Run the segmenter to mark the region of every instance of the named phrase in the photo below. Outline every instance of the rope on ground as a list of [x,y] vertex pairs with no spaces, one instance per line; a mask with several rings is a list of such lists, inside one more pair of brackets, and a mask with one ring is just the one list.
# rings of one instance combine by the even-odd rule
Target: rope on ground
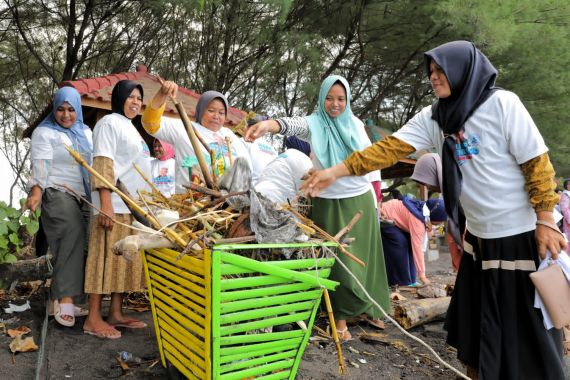
[[336,259],[336,260],[344,269],[356,282],[362,290],[367,298],[380,310],[382,314],[400,330],[403,334],[427,348],[432,355],[444,366],[452,371],[458,376],[467,380],[471,379],[454,367],[441,358],[433,348],[421,339],[406,331],[398,322],[388,315],[384,309],[372,298],[364,287],[358,279],[329,247],[323,246],[321,247],[329,251]]

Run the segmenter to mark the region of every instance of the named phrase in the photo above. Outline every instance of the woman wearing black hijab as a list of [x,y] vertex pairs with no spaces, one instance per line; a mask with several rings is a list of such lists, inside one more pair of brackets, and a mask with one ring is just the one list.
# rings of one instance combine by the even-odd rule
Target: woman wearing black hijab
[[549,249],[554,259],[567,244],[554,222],[552,211],[559,198],[555,192],[554,171],[547,154],[548,150],[534,122],[517,96],[494,86],[497,72],[484,54],[469,41],[453,41],[424,53],[425,64],[437,101],[431,106],[426,107],[397,132],[363,151],[354,153],[342,163],[328,169],[316,172],[302,185],[313,196],[338,178],[347,175],[360,175],[395,164],[397,160],[417,150],[435,147],[443,158],[443,190],[447,214],[463,230],[466,225],[467,232],[463,240],[464,258],[461,262],[447,318],[448,343],[457,348],[458,358],[468,366],[468,376],[484,379],[564,379],[560,331],[545,329],[540,311],[534,308],[534,288],[529,277]]
[[[123,225],[131,225],[133,219],[125,203],[99,180],[93,176],[92,181],[92,196],[94,204],[102,210],[100,214],[95,210],[96,217],[91,225],[88,256],[85,272],[85,292],[89,294],[89,314],[83,327],[85,333],[104,339],[116,339],[121,337],[121,332],[115,327],[136,328],[143,328],[147,325],[139,320],[126,316],[122,311],[123,293],[144,290],[144,276],[141,257],[137,254],[129,261],[112,253],[111,249],[115,242],[131,234],[131,230]],[[118,82],[112,90],[112,107],[113,113],[105,116],[95,126],[93,135],[94,153],[93,168],[114,185],[119,179],[133,196],[138,190],[150,190],[132,164],[138,165],[149,178],[150,174],[150,150],[132,123],[132,119],[139,114],[142,105],[143,87],[136,82],[124,80]],[[101,299],[104,294],[111,294],[111,303],[106,321],[101,316]],[[109,216],[123,224],[115,224]]]

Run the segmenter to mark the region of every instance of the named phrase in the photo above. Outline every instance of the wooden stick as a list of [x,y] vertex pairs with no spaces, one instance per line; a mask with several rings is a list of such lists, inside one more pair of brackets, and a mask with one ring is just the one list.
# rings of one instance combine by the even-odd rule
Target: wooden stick
[[219,239],[215,240],[215,244],[228,244],[243,243],[248,242],[255,241],[256,238],[254,234],[250,236],[246,236],[233,238],[227,238]]
[[189,185],[183,185],[185,188],[193,190],[199,192],[203,194],[212,196],[217,197],[217,198],[222,197],[222,193],[216,190],[214,190],[192,183],[187,184]]
[[289,206],[285,206],[285,208],[296,216],[306,225],[314,229],[319,233],[329,240],[337,243],[340,250],[347,256],[360,265],[364,267],[365,263],[346,250],[338,240],[333,236],[329,234],[325,231],[319,227],[310,219],[305,217],[293,209]]
[[[199,165],[207,185],[210,188],[214,188],[214,185],[204,157],[200,148],[199,141],[191,122],[182,104],[177,101],[174,97],[169,97],[177,110],[182,121],[185,127],[191,144],[195,154],[198,160]],[[164,84],[164,81],[158,76],[159,83]]]
[[212,149],[210,152],[210,159],[212,171],[212,178],[214,186],[217,188],[217,176],[216,172],[217,166],[216,162],[215,153]]
[[228,152],[228,156],[230,164],[231,165],[233,165],[233,159],[231,142],[231,138],[229,137],[225,137],[225,141],[227,146]]
[[[100,180],[105,186],[116,193],[121,199],[135,210],[141,214],[152,224],[155,229],[160,229],[161,227],[159,222],[129,197],[127,196],[89,165],[87,163],[80,154],[67,145],[65,147],[75,160],[94,176]],[[174,231],[168,227],[162,230],[169,240],[182,247],[185,247],[187,243]]]
[[358,221],[362,215],[362,211],[358,211],[355,215],[351,220],[348,225],[347,225],[338,232],[334,237],[335,239],[340,240],[342,237],[344,235],[351,231],[354,226]]
[[333,338],[336,348],[337,352],[337,356],[339,363],[339,374],[343,375],[346,374],[347,370],[343,355],[341,346],[340,344],[335,321],[328,291],[326,288],[323,288],[323,293],[327,312],[331,329],[331,334]]

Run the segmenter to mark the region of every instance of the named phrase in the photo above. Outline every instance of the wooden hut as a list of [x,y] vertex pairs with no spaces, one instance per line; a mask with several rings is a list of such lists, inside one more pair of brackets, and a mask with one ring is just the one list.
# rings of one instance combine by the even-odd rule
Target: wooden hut
[[[59,87],[69,86],[75,88],[81,96],[82,108],[85,124],[93,128],[99,119],[111,112],[111,99],[112,89],[119,80],[132,80],[142,84],[144,91],[143,105],[141,109],[142,113],[154,95],[161,87],[158,77],[149,73],[146,65],[138,64],[135,72],[129,72],[106,75],[102,77],[82,79],[62,82]],[[183,106],[191,120],[195,120],[195,110],[200,94],[179,86],[177,99]],[[224,126],[232,129],[248,114],[231,106]],[[141,115],[139,115],[133,119],[133,123],[137,128],[147,143],[151,147],[153,138],[144,131],[141,124]],[[45,116],[51,112],[51,103],[46,108],[41,117],[24,132],[24,137],[30,137],[33,130]],[[179,118],[178,112],[169,99],[165,109],[164,116],[175,118]]]

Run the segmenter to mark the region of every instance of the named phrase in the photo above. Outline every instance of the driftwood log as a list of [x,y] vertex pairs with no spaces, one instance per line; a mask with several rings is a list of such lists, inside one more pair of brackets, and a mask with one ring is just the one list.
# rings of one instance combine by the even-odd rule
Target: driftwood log
[[404,301],[394,307],[394,315],[397,322],[406,329],[409,329],[431,321],[441,316],[447,312],[451,297],[443,297],[439,298],[433,298],[419,299]]
[[16,280],[21,281],[33,281],[45,279],[49,272],[47,260],[53,257],[50,255],[46,255],[38,258],[24,260],[20,260],[11,264],[0,264],[0,278],[9,283]]

